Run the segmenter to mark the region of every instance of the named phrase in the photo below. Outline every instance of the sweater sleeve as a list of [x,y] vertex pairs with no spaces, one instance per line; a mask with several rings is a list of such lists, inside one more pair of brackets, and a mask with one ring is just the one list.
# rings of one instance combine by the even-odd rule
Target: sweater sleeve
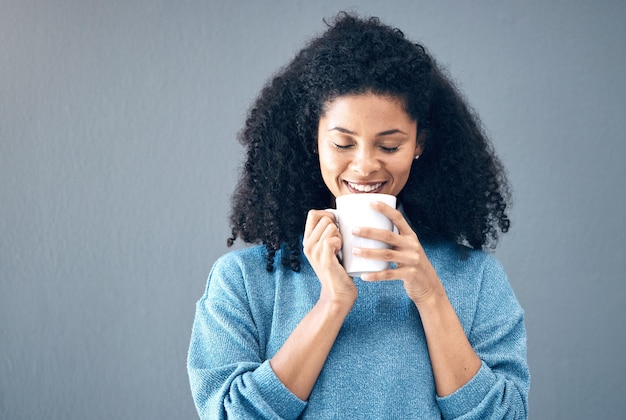
[[465,420],[476,419],[528,419],[528,395],[530,379],[526,355],[526,335],[523,310],[519,304],[500,264],[489,255],[484,270],[474,318],[468,337],[472,346],[482,361],[481,367],[475,376],[452,395],[436,398],[445,419],[461,419]]
[[215,265],[210,273],[205,294],[197,303],[188,356],[187,366],[193,399],[201,419],[249,418],[268,419],[296,419],[307,404],[295,396],[277,378],[264,354],[247,296],[242,270],[228,258],[221,258]]

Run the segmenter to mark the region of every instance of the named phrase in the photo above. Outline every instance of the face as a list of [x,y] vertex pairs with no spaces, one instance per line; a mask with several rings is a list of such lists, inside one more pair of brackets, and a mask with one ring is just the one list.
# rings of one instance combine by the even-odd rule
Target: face
[[394,98],[367,93],[363,94],[342,96],[327,103],[318,125],[318,148],[321,171],[324,182],[335,198],[346,194],[369,193],[383,193],[397,196],[407,182],[414,157],[422,152],[417,140],[417,122],[411,119],[404,109],[402,102]]

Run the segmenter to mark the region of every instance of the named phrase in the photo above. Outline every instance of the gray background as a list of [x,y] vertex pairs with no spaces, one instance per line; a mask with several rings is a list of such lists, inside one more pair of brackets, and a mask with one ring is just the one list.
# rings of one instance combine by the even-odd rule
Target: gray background
[[512,232],[505,236],[495,255],[503,262],[527,315],[529,358],[532,374],[531,419],[616,419],[626,410],[624,277],[626,124],[623,117],[626,106],[626,2],[620,1],[339,1],[290,1],[110,0],[0,0],[0,419],[179,419],[195,417],[184,364],[194,309],[213,261],[226,250],[229,198],[241,160],[241,150],[235,138],[251,101],[271,74],[290,59],[309,37],[325,29],[321,20],[345,8],[376,16],[401,28],[411,39],[423,42],[455,78],[478,111],[509,171],[516,197]]

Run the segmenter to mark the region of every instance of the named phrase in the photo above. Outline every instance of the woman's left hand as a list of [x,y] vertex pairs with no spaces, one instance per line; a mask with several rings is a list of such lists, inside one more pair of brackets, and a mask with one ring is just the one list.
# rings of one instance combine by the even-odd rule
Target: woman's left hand
[[441,292],[443,288],[434,268],[428,259],[419,241],[417,236],[403,216],[401,212],[384,203],[377,202],[372,204],[373,208],[388,217],[397,228],[398,233],[379,229],[363,227],[355,229],[352,233],[358,236],[381,241],[388,244],[390,248],[386,249],[354,248],[353,253],[362,257],[386,261],[395,263],[397,267],[384,270],[378,272],[363,274],[362,278],[364,281],[403,280],[405,289],[410,299],[419,307],[420,303]]

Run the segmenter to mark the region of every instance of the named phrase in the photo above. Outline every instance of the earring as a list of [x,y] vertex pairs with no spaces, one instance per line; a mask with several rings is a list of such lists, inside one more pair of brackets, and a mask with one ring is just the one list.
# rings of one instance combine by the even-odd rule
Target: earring
[[420,156],[421,155],[416,155],[414,158],[414,160],[418,160]]

